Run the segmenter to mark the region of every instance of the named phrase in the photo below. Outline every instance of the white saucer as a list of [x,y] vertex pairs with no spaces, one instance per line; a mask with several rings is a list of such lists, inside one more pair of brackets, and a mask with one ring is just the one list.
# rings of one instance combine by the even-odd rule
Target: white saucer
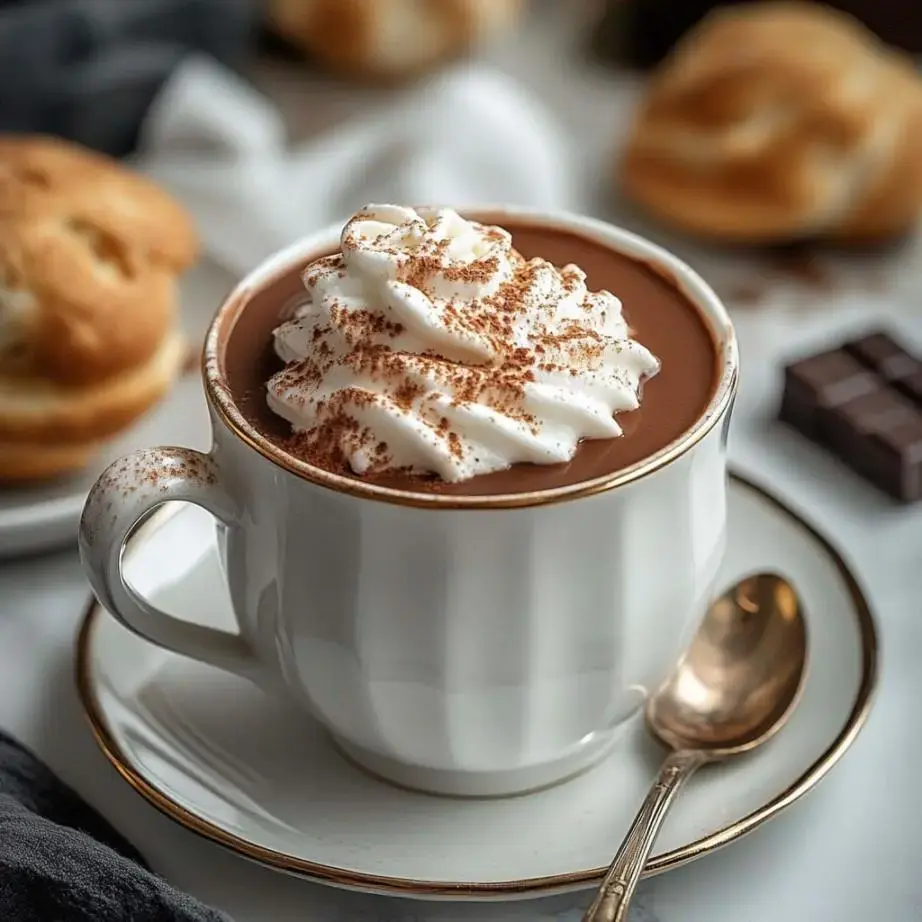
[[[660,754],[637,721],[623,734],[610,758],[580,778],[543,792],[502,800],[451,800],[404,791],[374,779],[343,759],[317,725],[242,681],[157,648],[129,633],[95,605],[88,614],[78,642],[78,685],[97,740],[117,769],[140,793],[173,819],[257,862],[315,880],[370,892],[457,899],[521,899],[584,887],[598,877],[622,837],[653,776]],[[838,554],[800,518],[754,486],[734,479],[729,506],[730,536],[724,583],[755,570],[771,569],[791,577],[803,597],[811,646],[811,667],[801,704],[785,730],[759,753],[700,772],[678,801],[660,837],[648,873],[665,871],[727,844],[776,815],[817,783],[851,745],[867,715],[876,678],[876,634],[867,602]],[[138,533],[126,556],[130,580],[163,607],[207,623],[229,626],[230,615],[216,551],[213,525],[201,510],[172,506]]]
[[[25,488],[0,487],[0,558],[46,550],[76,542],[77,526],[87,494],[98,476],[111,460],[142,447],[160,444],[178,444],[200,448],[208,446],[209,423],[199,373],[192,372],[179,381],[167,398],[133,426],[108,445],[86,470],[73,476]],[[207,260],[203,260],[183,281],[181,288],[182,322],[191,343],[201,342],[208,321],[231,286],[233,277]]]

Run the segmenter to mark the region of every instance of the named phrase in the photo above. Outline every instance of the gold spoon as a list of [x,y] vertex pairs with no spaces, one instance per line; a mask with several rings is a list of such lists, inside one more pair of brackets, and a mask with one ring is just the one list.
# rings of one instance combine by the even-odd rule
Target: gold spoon
[[777,575],[766,573],[745,578],[720,597],[710,608],[691,645],[671,676],[648,701],[644,715],[647,727],[657,739],[671,749],[582,922],[622,922],[661,825],[679,789],[700,766],[752,750],[765,742],[783,726],[797,703],[807,671],[807,635],[800,602],[791,584]]

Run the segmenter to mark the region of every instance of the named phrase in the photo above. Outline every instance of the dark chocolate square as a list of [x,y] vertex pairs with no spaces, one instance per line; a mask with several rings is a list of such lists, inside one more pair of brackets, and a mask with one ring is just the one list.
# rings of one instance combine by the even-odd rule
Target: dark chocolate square
[[922,499],[922,416],[917,412],[910,418],[873,434],[872,441],[879,451],[883,466],[880,472],[883,480],[878,484],[898,498],[910,502]]
[[920,370],[908,376],[893,382],[894,387],[898,390],[906,397],[911,400],[920,408],[920,412],[922,412],[922,367]]
[[922,500],[922,362],[885,332],[875,332],[843,344],[839,349],[828,350],[794,363],[785,369],[784,393],[779,414],[781,418],[813,441],[827,448],[866,479],[899,500],[906,502]]
[[822,412],[872,392],[879,387],[879,380],[854,358],[841,350],[832,350],[800,360],[785,369],[784,395],[780,417],[813,437],[821,436],[820,425]]
[[891,337],[887,333],[877,332],[845,344],[843,348],[865,365],[889,381],[893,381],[907,377],[922,370],[922,362],[911,355]]
[[825,443],[853,468],[884,490],[901,499],[918,499],[922,470],[922,415],[915,406],[893,390],[882,388],[875,392],[823,412],[822,427]]
[[875,391],[833,408],[824,419],[835,423],[836,428],[840,430],[844,427],[850,432],[862,438],[870,434],[887,431],[919,417],[915,407],[896,392],[885,387],[881,387]]

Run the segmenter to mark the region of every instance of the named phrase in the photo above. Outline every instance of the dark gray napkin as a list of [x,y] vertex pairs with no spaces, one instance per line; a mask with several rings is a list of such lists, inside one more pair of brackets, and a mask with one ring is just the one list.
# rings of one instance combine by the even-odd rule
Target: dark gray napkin
[[255,31],[257,3],[253,0],[0,0],[0,131],[37,132],[62,136],[118,157],[134,150],[141,124],[153,99],[177,64],[191,51],[206,52],[231,67],[241,60]]
[[147,869],[138,851],[22,745],[0,730],[0,921],[14,922],[229,922],[228,917],[177,891]]

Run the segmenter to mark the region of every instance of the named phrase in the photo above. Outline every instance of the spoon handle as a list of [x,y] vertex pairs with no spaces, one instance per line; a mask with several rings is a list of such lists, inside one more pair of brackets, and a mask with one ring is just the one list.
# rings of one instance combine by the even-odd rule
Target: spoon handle
[[675,796],[683,784],[707,759],[701,751],[678,751],[670,753],[663,763],[656,779],[632,824],[601,885],[591,906],[583,917],[583,922],[622,922],[626,919],[629,905],[659,830]]

